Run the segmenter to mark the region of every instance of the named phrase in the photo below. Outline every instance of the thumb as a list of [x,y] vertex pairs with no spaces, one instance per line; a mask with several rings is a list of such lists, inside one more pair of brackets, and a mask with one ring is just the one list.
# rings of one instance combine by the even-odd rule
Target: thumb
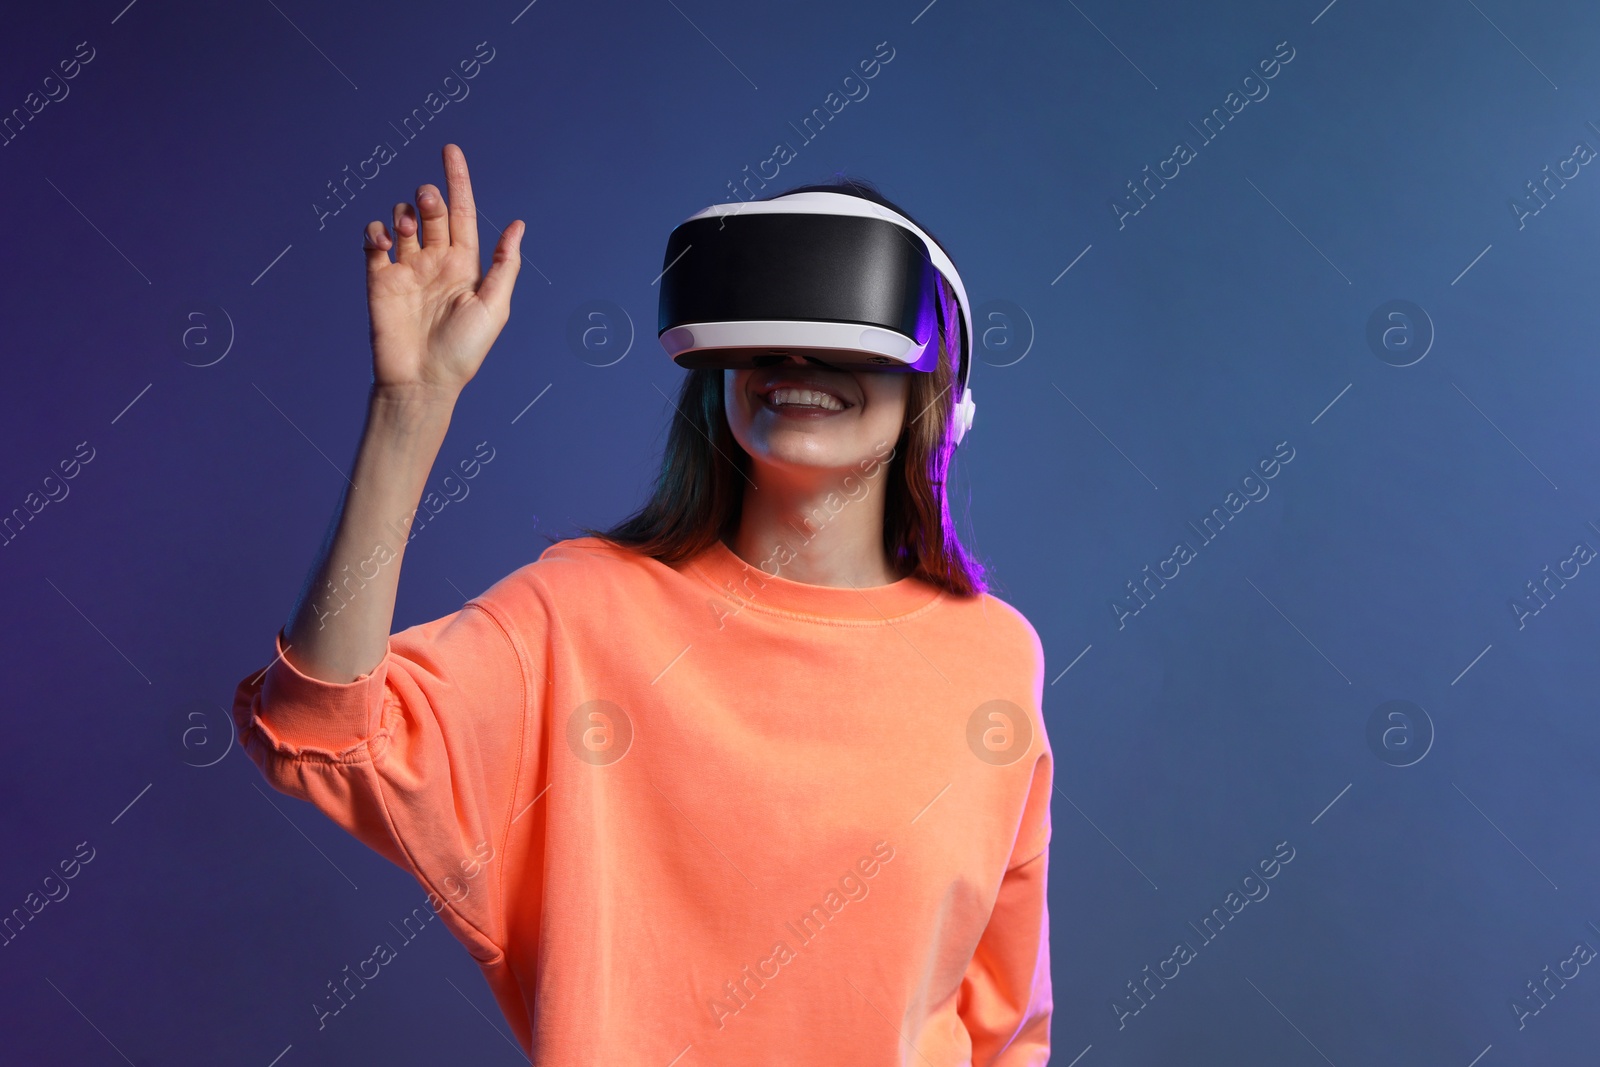
[[515,220],[503,232],[495,247],[492,264],[479,286],[478,295],[496,314],[502,321],[509,317],[510,298],[521,265],[520,244],[526,226],[519,220]]

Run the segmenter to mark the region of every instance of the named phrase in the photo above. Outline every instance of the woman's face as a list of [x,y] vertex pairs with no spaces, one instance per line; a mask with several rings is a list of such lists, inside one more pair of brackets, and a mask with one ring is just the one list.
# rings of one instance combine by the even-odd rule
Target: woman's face
[[825,366],[793,355],[784,362],[769,367],[724,369],[725,411],[734,436],[759,468],[765,466],[792,474],[860,467],[861,462],[879,459],[898,439],[906,419],[909,373]]

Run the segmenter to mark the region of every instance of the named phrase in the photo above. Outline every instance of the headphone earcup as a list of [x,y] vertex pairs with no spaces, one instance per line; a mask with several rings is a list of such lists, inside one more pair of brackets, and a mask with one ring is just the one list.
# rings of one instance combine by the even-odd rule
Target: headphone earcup
[[974,421],[975,413],[975,403],[972,390],[970,386],[964,390],[961,398],[955,406],[953,413],[953,424],[952,429],[953,443],[959,445]]

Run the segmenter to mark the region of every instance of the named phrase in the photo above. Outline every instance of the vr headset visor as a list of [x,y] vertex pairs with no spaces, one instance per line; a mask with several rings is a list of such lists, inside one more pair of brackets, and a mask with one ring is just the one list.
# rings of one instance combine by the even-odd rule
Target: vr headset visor
[[772,200],[713,205],[679,224],[669,236],[660,283],[658,338],[675,363],[688,369],[764,367],[798,354],[828,366],[930,372],[936,368],[941,313],[934,279],[941,275],[955,295],[960,317],[956,358],[957,441],[970,423],[972,403],[967,383],[972,345],[971,317],[965,290],[949,256],[928,235],[907,218],[876,202],[848,194],[815,191],[795,193]]

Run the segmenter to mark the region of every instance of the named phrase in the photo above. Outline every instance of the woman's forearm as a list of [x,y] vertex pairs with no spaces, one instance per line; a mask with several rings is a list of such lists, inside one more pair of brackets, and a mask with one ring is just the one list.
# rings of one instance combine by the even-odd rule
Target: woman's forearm
[[386,654],[408,530],[449,425],[456,398],[452,390],[420,389],[386,390],[375,386],[369,397],[366,421],[351,475],[328,532],[284,630],[285,656],[297,669],[319,680],[342,683],[374,670]]

